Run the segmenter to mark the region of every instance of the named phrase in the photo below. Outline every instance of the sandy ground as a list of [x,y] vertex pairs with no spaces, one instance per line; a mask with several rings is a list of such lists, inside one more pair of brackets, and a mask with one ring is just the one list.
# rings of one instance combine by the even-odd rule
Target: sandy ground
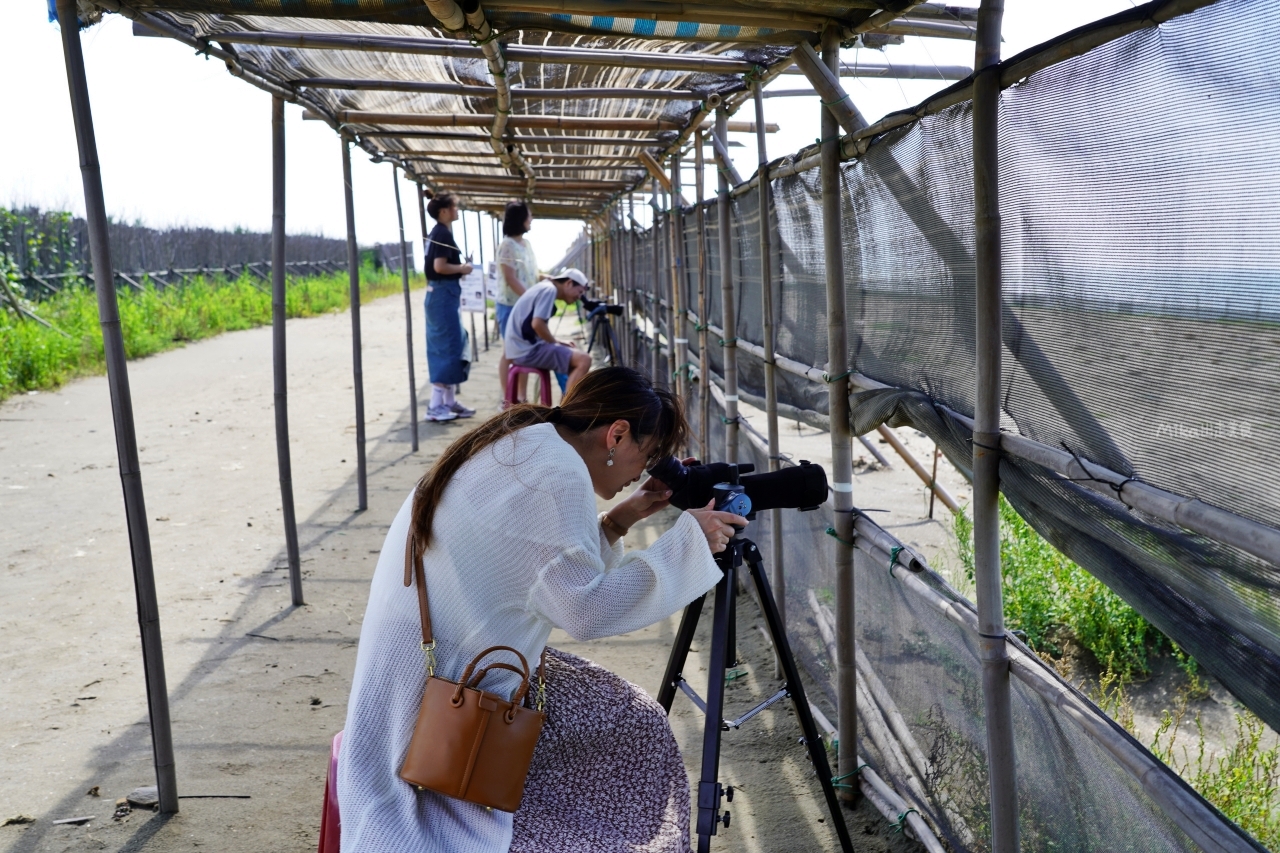
[[[0,849],[8,851],[139,850],[307,851],[315,848],[330,737],[341,728],[369,579],[389,521],[423,470],[469,423],[422,424],[422,449],[410,452],[402,303],[394,296],[364,307],[364,360],[369,462],[369,510],[356,513],[348,314],[288,322],[293,463],[307,605],[291,607],[283,554],[272,416],[270,329],[233,333],[129,365],[155,562],[182,808],[173,818],[137,811],[115,823],[115,801],[137,786],[154,784],[133,588],[105,379],[85,378],[58,391],[18,397],[0,405],[0,562],[5,592],[0,604],[0,819],[31,814],[35,823],[0,827]],[[837,850],[792,714],[780,704],[725,740],[723,778],[737,787],[732,824],[713,849],[743,851]],[[927,497],[918,479],[901,465],[858,475],[870,505],[893,511],[882,522],[938,563],[954,552],[946,525],[926,519]],[[675,618],[630,635],[582,645],[557,632],[553,645],[587,656],[651,691],[656,690],[676,623]],[[758,613],[745,597],[740,600],[740,638],[746,676],[728,691],[734,708],[775,689]],[[847,816],[860,851],[911,849],[864,805]],[[499,397],[495,353],[483,355],[462,399],[488,415]],[[672,722],[692,770],[698,761],[702,717],[679,697]],[[784,445],[817,459],[824,435],[794,430]],[[968,490],[944,461],[939,476],[964,500]],[[903,429],[903,439],[927,459],[930,443]],[[54,825],[56,819],[93,816],[85,826]],[[641,543],[658,532],[652,525],[633,534]],[[705,634],[695,642],[694,660],[702,663]]]

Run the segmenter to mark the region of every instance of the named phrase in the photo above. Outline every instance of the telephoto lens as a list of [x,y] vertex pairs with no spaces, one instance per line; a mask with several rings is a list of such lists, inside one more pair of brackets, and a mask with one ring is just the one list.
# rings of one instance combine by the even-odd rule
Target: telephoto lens
[[[815,509],[826,500],[828,489],[824,468],[803,459],[799,465],[772,472],[739,477],[739,481],[751,503],[752,512],[777,508]],[[718,463],[685,465],[673,457],[667,457],[650,468],[648,473],[673,491],[670,503],[680,509],[703,507],[716,496],[715,486],[731,481],[733,466],[729,463]],[[738,475],[749,474],[755,470],[752,464],[738,464]]]

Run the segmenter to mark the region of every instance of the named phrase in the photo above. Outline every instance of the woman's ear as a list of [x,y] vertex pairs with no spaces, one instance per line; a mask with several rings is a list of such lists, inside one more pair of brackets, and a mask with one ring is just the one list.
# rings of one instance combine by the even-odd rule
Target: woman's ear
[[608,436],[610,440],[607,446],[611,448],[621,443],[630,431],[630,424],[625,420],[620,419],[614,422],[610,427],[608,431]]

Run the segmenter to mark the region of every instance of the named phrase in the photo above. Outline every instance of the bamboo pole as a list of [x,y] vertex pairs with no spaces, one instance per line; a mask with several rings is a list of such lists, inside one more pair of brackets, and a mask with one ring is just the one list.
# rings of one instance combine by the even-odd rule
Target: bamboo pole
[[[443,57],[481,59],[485,58],[480,48],[458,39],[397,37],[336,33],[224,31],[207,35],[206,40],[210,42],[326,50],[348,50],[379,53],[401,53]],[[505,52],[508,60],[524,63],[570,64],[643,69],[657,69],[698,73],[733,74],[748,73],[758,67],[754,63],[713,54],[687,52],[631,51],[562,47],[544,47],[525,45],[507,45]]]
[[653,245],[652,266],[650,271],[652,299],[651,304],[652,346],[651,378],[655,386],[659,384],[661,347],[661,323],[663,298],[662,289],[663,270],[662,265],[661,212],[659,199],[660,185],[656,178],[653,181],[653,189],[651,200],[652,225],[651,234]]
[[[728,193],[729,180],[724,168],[717,169],[717,198],[719,265],[723,322],[725,333],[722,340],[726,409],[724,418],[726,435],[725,462],[737,463],[739,456],[739,430],[736,334],[737,328],[731,233],[732,224]],[[727,140],[727,114],[723,107],[716,111],[715,135],[719,144],[716,151],[721,151]]]
[[687,22],[775,28],[779,29],[817,31],[827,19],[825,16],[804,11],[775,8],[753,8],[737,4],[730,8],[715,5],[646,0],[519,0],[518,4],[492,3],[488,7],[498,16],[508,12],[526,13],[531,12],[578,15],[605,15],[663,22]]
[[722,140],[714,134],[711,138],[713,150],[716,158],[719,162],[718,170],[724,174],[731,188],[742,184],[743,180],[733,163],[727,147],[726,140]]
[[946,488],[937,482],[898,438],[896,434],[886,426],[882,424],[877,429],[878,434],[891,446],[908,465],[911,469],[942,502],[954,513],[960,512],[959,504]]
[[[454,83],[393,79],[364,79],[313,77],[294,79],[292,83],[299,87],[359,91],[387,91],[455,95],[465,97],[496,98],[496,87]],[[678,100],[697,101],[702,99],[702,93],[687,89],[653,89],[633,87],[601,88],[533,88],[511,87],[510,95],[513,100],[609,100],[616,99],[665,101]]]
[[172,814],[179,809],[171,725],[153,564],[125,351],[114,281],[103,189],[75,0],[57,0],[56,10],[60,28],[80,164],[100,326],[102,332],[116,446],[131,555],[149,713],[153,756],[161,812]]
[[[524,182],[519,178],[512,176],[459,173],[427,173],[428,177],[439,183],[458,182],[462,184],[463,189],[474,187],[489,189],[520,188]],[[572,192],[589,191],[609,192],[625,189],[630,186],[630,182],[622,181],[602,181],[555,178],[540,178],[538,182],[539,192],[568,191]]]
[[853,134],[866,127],[867,123],[841,85],[837,72],[827,67],[810,45],[806,42],[799,42],[792,55],[797,66],[803,71],[823,100],[823,105],[829,110],[846,134]]
[[[854,64],[842,63],[839,72],[841,77],[945,80],[961,80],[973,73],[970,67],[959,65],[912,65],[866,64],[859,62]],[[782,75],[793,75],[802,76],[806,73],[796,66],[782,71]],[[771,93],[765,92],[764,97],[768,98]]]
[[673,155],[671,171],[672,196],[673,202],[671,207],[672,251],[672,309],[673,319],[671,335],[674,364],[671,371],[676,383],[676,391],[687,406],[689,381],[687,368],[688,356],[687,349],[688,341],[687,312],[686,306],[687,282],[684,238],[683,207],[685,203],[682,194],[681,167],[681,155],[678,148]]
[[408,269],[409,262],[405,248],[405,236],[404,219],[399,186],[398,169],[393,164],[393,182],[399,230],[402,286],[405,310],[406,344],[411,423],[411,432],[412,452],[419,451],[419,424],[416,379],[413,352],[413,335],[412,310]]
[[286,204],[286,161],[284,100],[273,96],[271,121],[272,133],[272,194],[273,200],[272,223],[272,332],[275,433],[283,519],[292,602],[294,606],[303,606],[304,602],[292,479],[287,398],[286,322],[286,230],[285,226]]
[[[661,139],[650,137],[587,135],[545,136],[513,135],[510,137],[524,145],[576,145],[586,147],[608,146],[612,148],[658,148],[666,144]],[[398,140],[423,139],[483,144],[488,142],[490,136],[471,133],[457,133],[449,131],[413,130],[390,130],[374,129],[359,132],[364,139],[393,138]]]
[[360,262],[356,238],[350,151],[350,143],[345,136],[340,138],[341,143],[347,235],[347,248],[352,336],[353,388],[355,412],[357,475],[357,511],[364,511],[367,507],[367,480],[361,332],[360,311],[360,281],[359,266]]
[[979,655],[982,661],[990,791],[993,853],[1014,853],[1019,850],[1018,803],[1008,655],[1003,612],[999,528],[999,464],[1002,348],[1000,215],[998,189],[999,59],[1003,0],[982,0],[979,13],[973,110],[973,155],[975,222],[976,323],[975,351],[977,368],[973,459],[974,575],[979,624]]
[[705,191],[704,131],[700,129],[696,132],[695,159],[696,212],[697,248],[698,315],[700,319],[698,325],[700,425],[700,459],[709,460],[710,446],[710,367],[708,346],[707,263],[707,247],[705,206],[703,202]]
[[[621,118],[581,116],[509,115],[505,126],[521,129],[626,131],[650,131],[657,132],[681,129],[681,123],[667,119]],[[495,114],[398,113],[355,110],[341,110],[334,115],[343,124],[372,125],[399,125],[413,127],[491,127],[495,119]],[[314,120],[308,114],[304,112],[304,119]]]
[[[855,642],[856,634],[852,542],[852,455],[848,385],[848,348],[845,321],[845,289],[843,259],[838,124],[833,113],[825,107],[821,109],[822,162],[821,191],[827,315],[828,385],[832,451],[833,526],[836,532],[835,565],[837,592],[836,630],[839,659],[837,670],[838,724],[843,735],[839,751],[839,772],[844,773],[856,765],[857,732]],[[823,62],[834,71],[839,61],[839,35],[833,27],[823,33]]]
[[[780,450],[775,368],[775,341],[772,266],[771,215],[772,201],[768,170],[767,140],[763,133],[757,133],[759,236],[764,365],[766,426],[769,471],[777,471],[780,466]],[[781,624],[786,627],[786,589],[785,554],[783,542],[782,511],[776,508],[770,511],[771,553],[771,583]],[[758,82],[753,85],[753,97],[757,127],[764,127],[763,87]],[[781,661],[775,655],[775,678],[782,677]]]

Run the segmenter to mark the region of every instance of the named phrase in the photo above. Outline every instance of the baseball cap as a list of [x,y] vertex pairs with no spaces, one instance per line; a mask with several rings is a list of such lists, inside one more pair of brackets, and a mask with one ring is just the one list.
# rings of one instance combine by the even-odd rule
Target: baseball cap
[[576,268],[567,268],[552,276],[553,280],[570,280],[580,286],[585,288],[589,287],[589,282],[585,274]]

